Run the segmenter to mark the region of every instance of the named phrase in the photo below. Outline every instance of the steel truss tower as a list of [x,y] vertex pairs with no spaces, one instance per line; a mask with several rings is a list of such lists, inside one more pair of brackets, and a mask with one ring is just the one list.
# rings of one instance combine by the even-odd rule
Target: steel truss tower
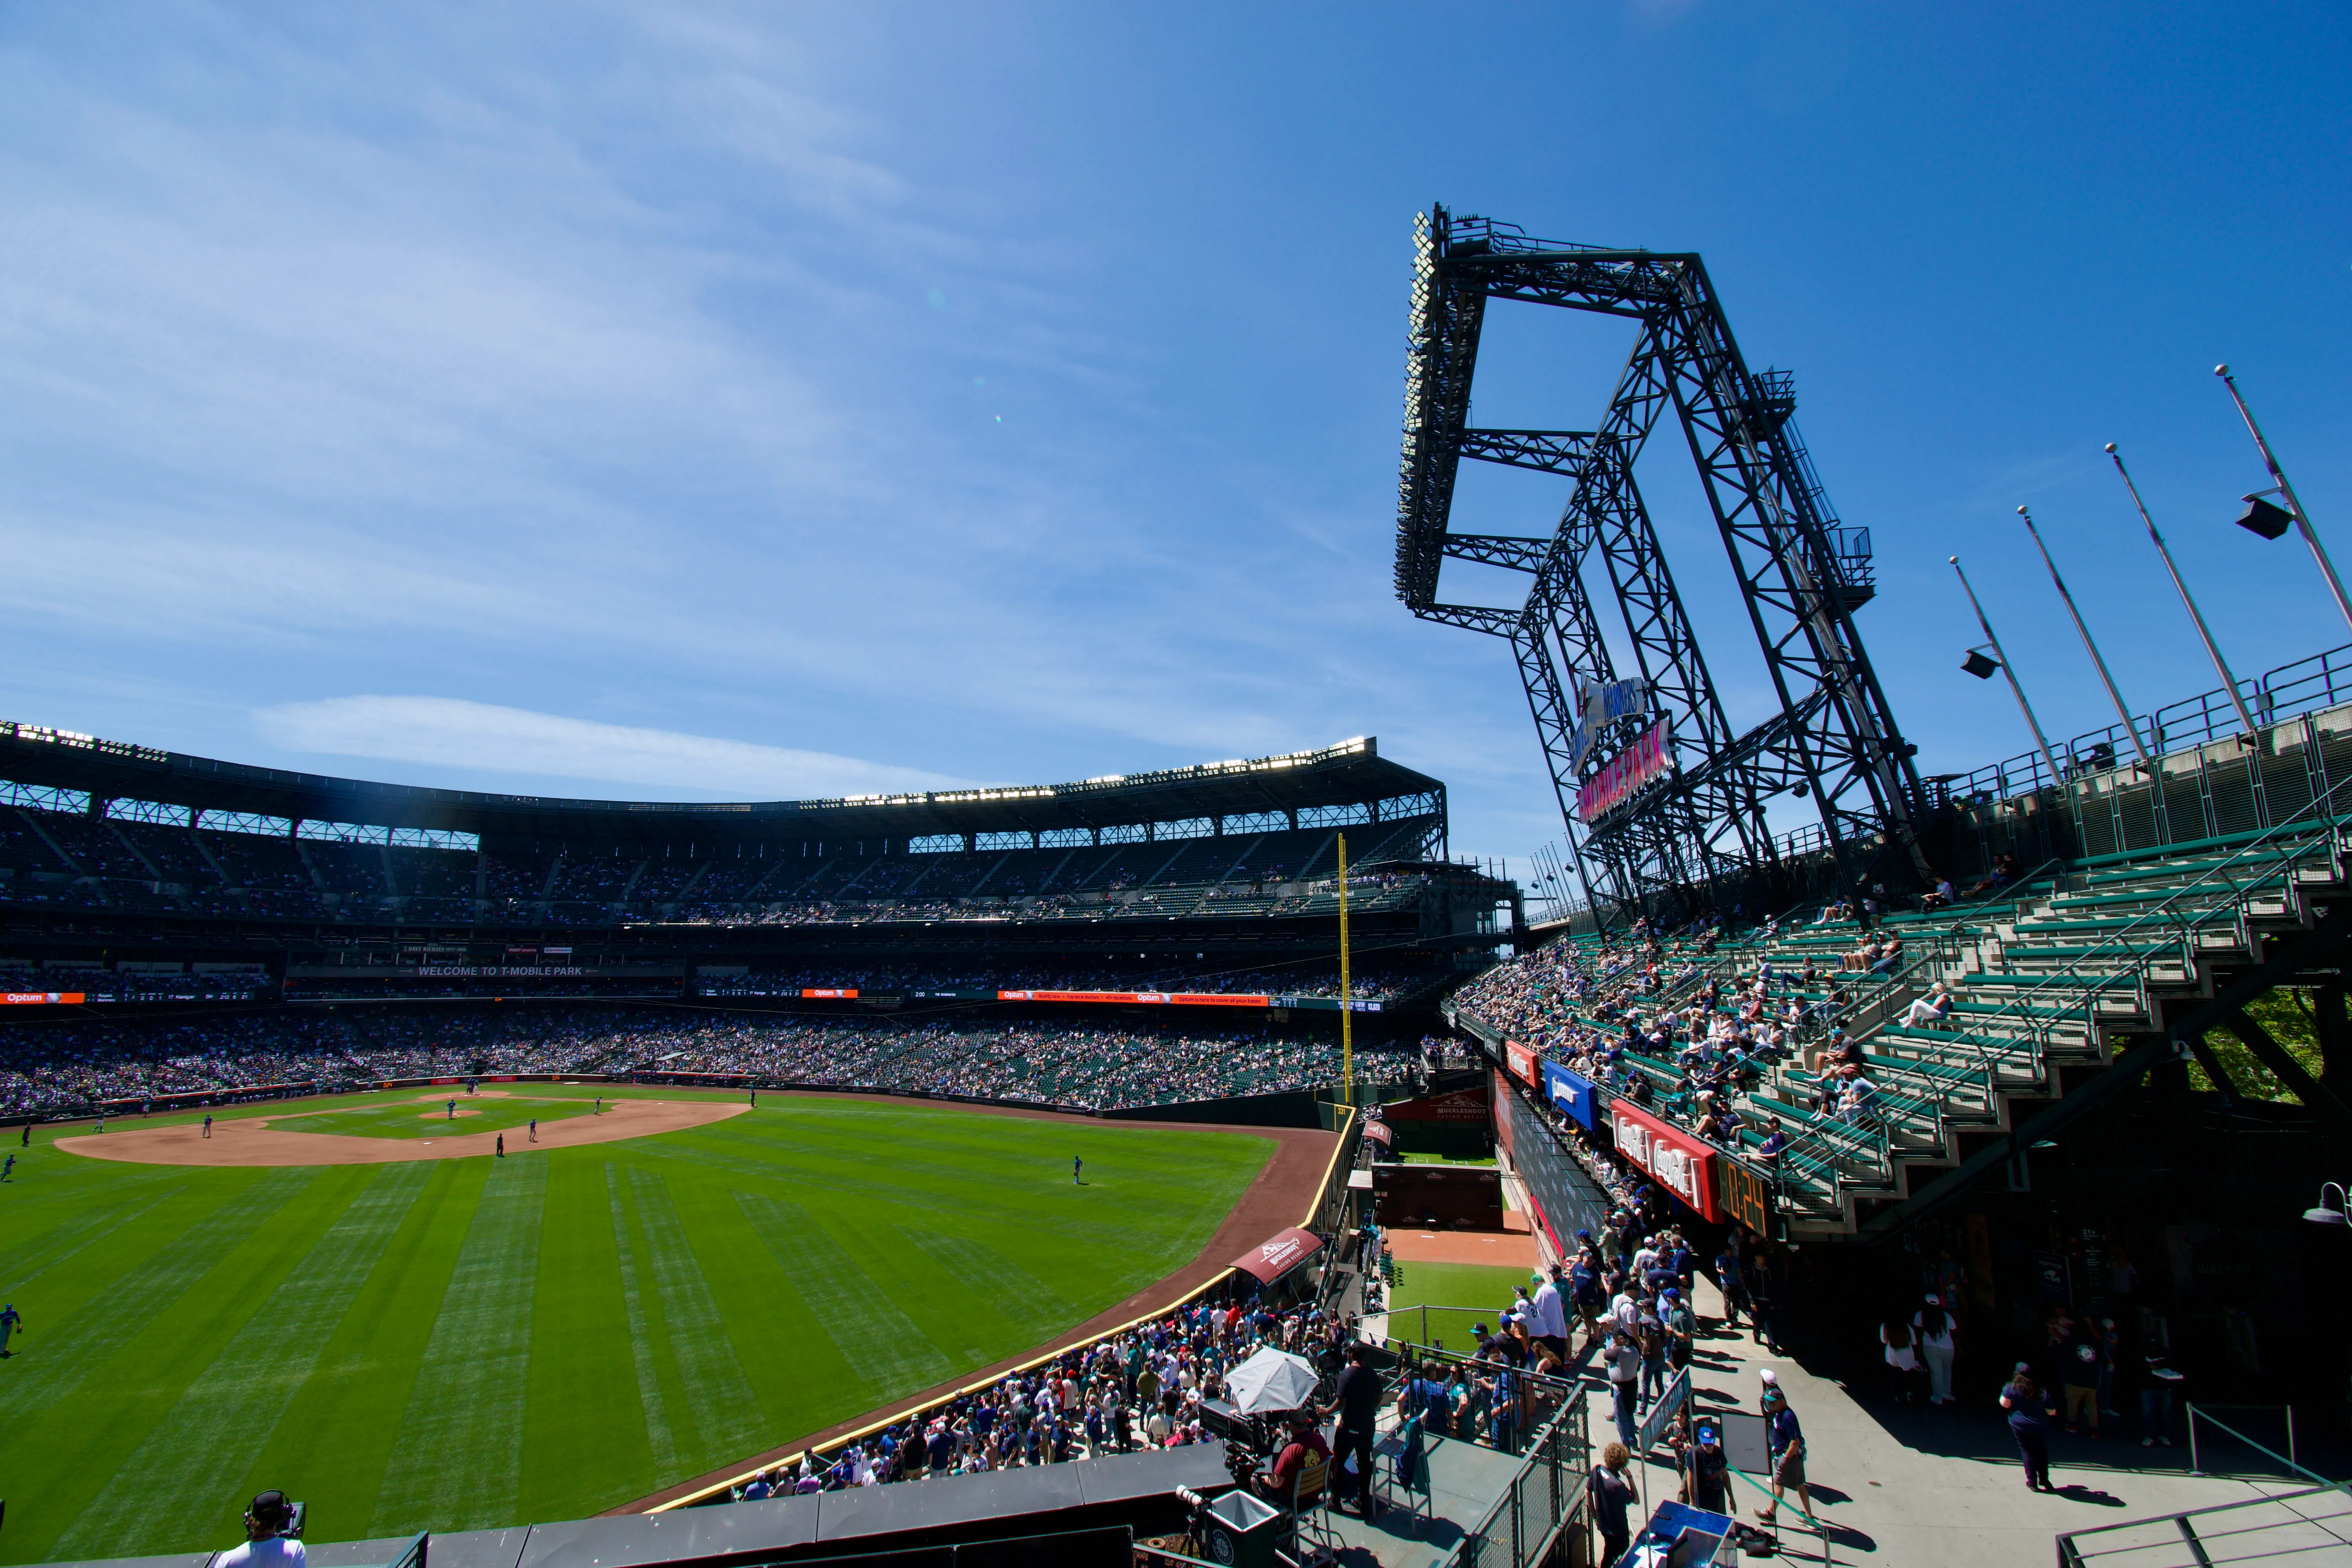
[[[1917,833],[1923,800],[1916,770],[1854,626],[1853,610],[1873,594],[1868,531],[1838,523],[1793,426],[1790,377],[1748,369],[1698,256],[1594,248],[1532,239],[1512,226],[1433,209],[1417,218],[1396,554],[1396,592],[1417,616],[1507,638],[1516,658],[1587,896],[1601,914],[1678,906],[1702,880],[1723,888],[1777,869],[1786,856],[1764,826],[1763,805],[1777,794],[1812,797],[1839,886],[1925,879]],[[1680,422],[1751,620],[1781,711],[1745,734],[1729,727],[1633,476],[1634,461],[1668,410]],[[1486,303],[1497,298],[1621,317],[1639,323],[1639,338],[1597,430],[1471,429],[1470,395]],[[1458,466],[1464,458],[1558,474],[1570,481],[1570,497],[1549,537],[1456,535],[1447,531]],[[1589,827],[1577,819],[1578,788],[1661,716],[1671,721],[1678,770]],[[1620,679],[1587,584],[1599,578],[1617,604],[1636,675],[1650,683],[1651,708],[1618,717],[1581,738],[1571,674],[1603,687]],[[1438,576],[1447,558],[1512,568],[1533,580],[1517,610],[1440,603]]]

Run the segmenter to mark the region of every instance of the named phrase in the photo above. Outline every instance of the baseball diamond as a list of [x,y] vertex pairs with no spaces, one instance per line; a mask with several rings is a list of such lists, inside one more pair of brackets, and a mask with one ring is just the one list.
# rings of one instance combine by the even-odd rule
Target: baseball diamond
[[[761,1100],[609,1087],[531,1086],[542,1106],[537,1147],[509,1128],[504,1158],[471,1130],[431,1139],[298,1131],[419,1110],[397,1095],[358,1095],[219,1112],[208,1142],[195,1115],[95,1135],[76,1128],[37,1132],[0,1221],[0,1289],[26,1318],[0,1391],[0,1467],[12,1502],[0,1562],[182,1551],[206,1534],[221,1496],[274,1485],[310,1501],[312,1540],[355,1539],[588,1514],[643,1496],[1035,1347],[1194,1260],[1279,1145],[1275,1136],[782,1094]],[[298,1140],[320,1146],[316,1163],[280,1163]],[[1087,1178],[1073,1186],[1060,1163],[1079,1156]]]

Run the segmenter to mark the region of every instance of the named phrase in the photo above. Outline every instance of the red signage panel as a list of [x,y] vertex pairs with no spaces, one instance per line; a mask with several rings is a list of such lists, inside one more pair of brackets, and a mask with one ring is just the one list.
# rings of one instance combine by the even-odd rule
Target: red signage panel
[[1532,1089],[1540,1089],[1537,1056],[1531,1048],[1515,1042],[1506,1041],[1507,1060],[1510,1073]]
[[1715,1180],[1715,1152],[1705,1143],[1636,1109],[1622,1099],[1612,1102],[1612,1129],[1618,1151],[1674,1195],[1711,1222],[1722,1219]]
[[81,1005],[85,1002],[86,993],[61,992],[58,993],[0,993],[0,1005],[45,1005],[51,1004]]

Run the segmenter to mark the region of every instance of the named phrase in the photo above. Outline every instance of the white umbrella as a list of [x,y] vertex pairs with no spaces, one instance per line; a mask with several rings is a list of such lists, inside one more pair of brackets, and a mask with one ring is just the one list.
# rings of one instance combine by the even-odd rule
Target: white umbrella
[[1302,1358],[1267,1347],[1261,1349],[1232,1370],[1225,1380],[1230,1399],[1236,1411],[1245,1414],[1288,1411],[1307,1406],[1320,1378],[1313,1367]]

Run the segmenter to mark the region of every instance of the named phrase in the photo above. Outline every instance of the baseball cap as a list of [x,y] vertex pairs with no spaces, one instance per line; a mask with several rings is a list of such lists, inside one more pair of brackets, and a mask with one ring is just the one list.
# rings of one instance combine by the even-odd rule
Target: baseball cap
[[285,1519],[291,1514],[290,1506],[281,1491],[270,1489],[257,1494],[252,1500],[248,1511],[256,1520],[268,1521]]
[[1775,1370],[1769,1366],[1759,1368],[1759,1375],[1761,1382],[1768,1385],[1777,1385],[1778,1381]]

